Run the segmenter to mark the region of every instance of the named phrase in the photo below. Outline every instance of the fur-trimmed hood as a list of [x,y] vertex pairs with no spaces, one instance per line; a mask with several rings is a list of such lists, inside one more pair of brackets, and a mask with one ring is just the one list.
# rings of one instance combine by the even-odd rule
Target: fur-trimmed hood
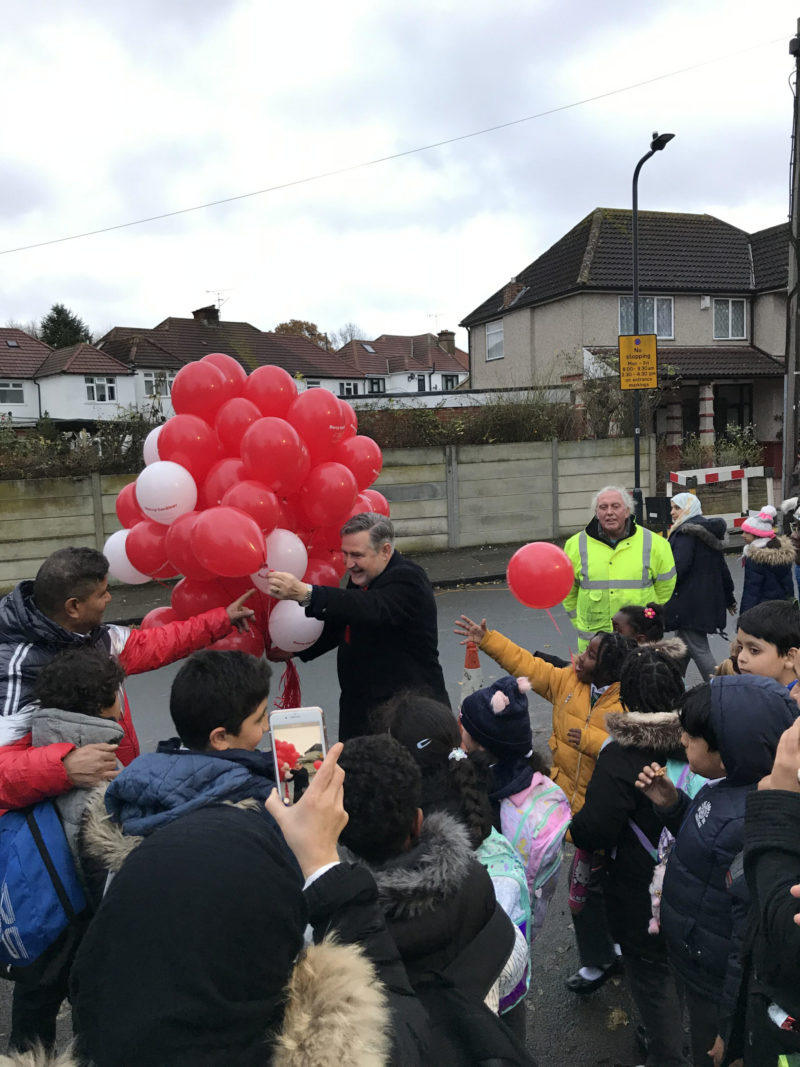
[[[290,976],[286,989],[286,1004],[281,1031],[272,1037],[271,1049],[264,1054],[264,1067],[342,1067],[384,1067],[390,1063],[391,1043],[391,1017],[384,987],[377,977],[375,968],[357,945],[338,943],[330,936],[319,944],[308,947],[299,958]],[[50,1057],[40,1049],[36,1052],[14,1053],[0,1057],[0,1067],[81,1067],[69,1048],[57,1056]]]
[[776,539],[779,547],[755,547],[755,543],[745,546],[747,558],[757,564],[775,567],[795,563],[795,551],[788,537],[781,536]]
[[722,552],[728,543],[727,524],[723,518],[711,516],[694,516],[680,524],[672,530],[671,538],[682,533],[696,538],[713,550]]
[[656,648],[671,658],[677,660],[681,660],[686,656],[687,650],[686,646],[683,640],[676,636],[665,637],[658,641],[652,643],[652,647]]
[[412,848],[382,865],[372,866],[341,845],[339,850],[343,859],[364,864],[372,873],[377,883],[381,905],[388,919],[411,920],[439,908],[447,898],[456,894],[465,882],[474,859],[467,830],[460,822],[445,812],[433,812],[425,818],[419,840]]
[[606,718],[606,727],[612,740],[626,748],[645,748],[670,753],[683,751],[680,741],[682,729],[677,711],[650,714],[639,712],[629,712],[625,715],[610,714]]

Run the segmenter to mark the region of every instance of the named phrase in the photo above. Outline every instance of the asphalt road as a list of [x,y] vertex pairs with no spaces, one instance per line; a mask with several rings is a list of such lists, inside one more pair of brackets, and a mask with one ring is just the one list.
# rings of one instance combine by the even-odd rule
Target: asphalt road
[[[562,981],[578,967],[566,898],[566,864],[542,934],[533,949],[531,990],[528,998],[529,1046],[541,1067],[608,1067],[639,1064],[633,1033],[635,1019],[624,981],[614,978],[588,999],[566,992]],[[528,649],[548,651],[568,658],[574,635],[561,607],[553,610],[551,619],[545,612],[529,610],[518,603],[502,584],[470,585],[437,593],[441,660],[453,707],[457,707],[464,682],[464,651],[452,632],[453,622],[462,612],[476,619],[487,617],[488,624]],[[169,686],[178,666],[173,665],[151,673],[130,678],[126,684],[143,751],[152,751],[158,740],[173,733],[168,711]],[[321,706],[326,714],[329,739],[336,738],[338,689],[333,652],[313,662],[299,665],[303,704]],[[529,700],[535,747],[545,750],[550,731],[551,706],[533,694]],[[10,985],[0,985],[0,1047],[4,1047],[9,1028]],[[481,678],[485,685],[502,673],[489,658],[481,655]],[[727,557],[739,596],[741,588],[741,568],[738,557]],[[727,644],[722,638],[711,638],[712,649],[720,660],[727,655]],[[70,1031],[69,1008],[63,1008],[60,1033],[67,1041]],[[700,680],[693,664],[687,678],[688,685]]]

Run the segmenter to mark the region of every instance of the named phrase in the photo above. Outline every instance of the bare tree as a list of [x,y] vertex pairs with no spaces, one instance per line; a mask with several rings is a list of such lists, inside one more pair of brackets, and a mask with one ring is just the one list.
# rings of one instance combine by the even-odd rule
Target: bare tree
[[12,319],[8,319],[4,325],[9,328],[19,329],[37,339],[40,339],[40,324],[34,318],[25,323]]
[[367,333],[359,325],[351,321],[345,323],[337,330],[332,331],[329,335],[330,343],[333,349],[338,350],[352,340],[362,340],[367,338]]

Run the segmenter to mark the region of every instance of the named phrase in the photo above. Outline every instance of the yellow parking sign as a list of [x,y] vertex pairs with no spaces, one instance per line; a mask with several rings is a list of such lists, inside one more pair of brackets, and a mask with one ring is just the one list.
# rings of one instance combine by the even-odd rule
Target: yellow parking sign
[[658,387],[657,347],[655,334],[641,334],[637,335],[619,335],[620,372],[620,386],[622,390],[653,389]]

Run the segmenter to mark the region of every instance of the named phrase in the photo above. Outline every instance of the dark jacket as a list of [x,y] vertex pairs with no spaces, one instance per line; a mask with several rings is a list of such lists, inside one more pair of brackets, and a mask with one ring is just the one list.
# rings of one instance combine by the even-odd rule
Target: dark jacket
[[723,552],[726,536],[726,520],[716,517],[696,516],[678,526],[669,537],[677,572],[676,588],[665,608],[665,629],[690,629],[705,633],[723,632],[726,622],[726,608],[736,607],[733,583]]
[[341,690],[340,705],[339,739],[344,740],[365,733],[368,712],[403,689],[422,691],[449,706],[449,701],[438,656],[438,630],[436,605],[430,581],[422,568],[395,551],[383,572],[364,591],[349,582],[346,590],[314,585],[310,604],[306,609],[307,615],[324,621],[325,627],[317,642],[299,655],[302,660],[310,660],[338,646],[338,673]]
[[691,803],[683,792],[673,809],[660,809],[662,819],[677,839],[666,868],[661,905],[661,927],[666,939],[670,958],[679,975],[689,988],[720,1003],[720,1031],[724,1036],[738,996],[741,973],[739,953],[743,931],[734,921],[733,901],[727,886],[731,865],[743,847],[745,807],[748,795],[756,789],[758,781],[770,772],[780,735],[791,725],[800,710],[783,687],[771,679],[755,676],[716,677],[711,684],[711,719],[719,744],[719,752],[727,772],[725,779],[705,785]]
[[609,858],[605,870],[604,898],[611,931],[624,953],[647,957],[664,957],[665,947],[662,936],[647,933],[652,910],[649,889],[656,860],[639,839],[630,823],[635,823],[656,852],[663,825],[650,802],[634,784],[642,767],[654,761],[663,765],[680,750],[681,725],[676,712],[653,714],[630,712],[625,715],[609,715],[606,721],[611,740],[601,751],[586,793],[585,805],[573,818],[569,832],[576,847],[590,851],[604,850]]
[[751,548],[744,558],[744,581],[740,609],[741,614],[762,601],[792,599],[794,595],[792,572],[795,555],[791,542],[785,537],[776,537],[762,548]]

